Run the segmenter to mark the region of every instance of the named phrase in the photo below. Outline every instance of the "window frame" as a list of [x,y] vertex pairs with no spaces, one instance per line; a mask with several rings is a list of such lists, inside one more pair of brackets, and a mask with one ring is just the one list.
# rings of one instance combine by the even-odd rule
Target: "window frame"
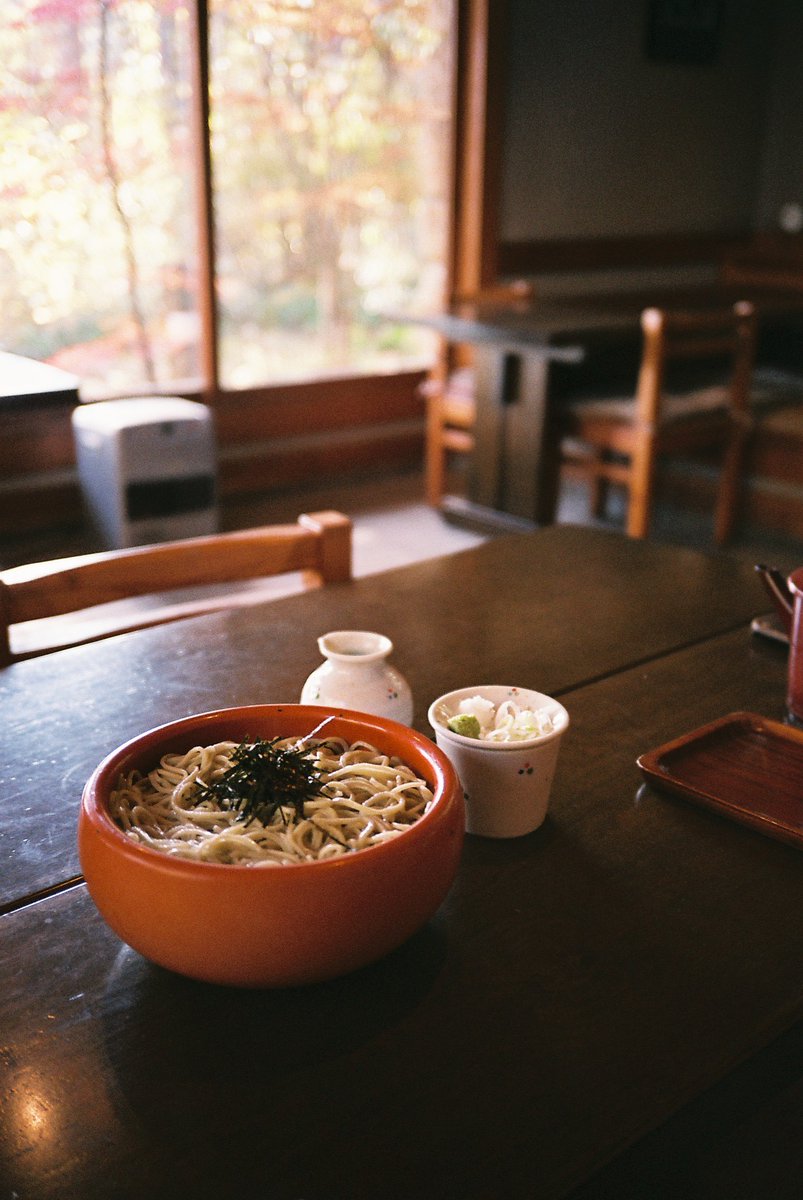
[[[213,408],[219,452],[219,489],[221,496],[265,492],[365,473],[421,468],[424,440],[424,402],[420,389],[425,371],[339,377],[292,384],[279,383],[243,390],[224,389],[219,382],[217,355],[217,311],[213,273],[215,233],[211,148],[206,133],[209,127],[209,86],[207,61],[208,0],[196,0],[192,7],[194,155],[198,181],[196,222],[199,254],[199,309],[202,325],[202,381],[198,387],[179,388],[173,393],[203,402]],[[496,202],[504,70],[505,0],[455,0],[455,68],[453,80],[452,158],[449,165],[451,197],[447,255],[447,297],[456,281],[495,279],[497,263]],[[3,502],[0,506],[0,532],[17,534],[81,519],[82,507],[68,406],[2,413],[5,438]]]
[[[194,0],[194,159],[198,176],[199,275],[203,384],[199,391],[182,393],[216,409],[219,437],[224,447],[248,437],[254,453],[227,469],[225,457],[221,464],[223,492],[267,484],[269,478],[284,483],[303,482],[307,471],[324,458],[334,471],[391,460],[403,465],[418,465],[422,453],[424,405],[419,390],[427,371],[413,370],[377,375],[361,374],[296,383],[270,383],[243,390],[222,387],[218,367],[218,317],[214,276],[215,234],[214,189],[209,135],[208,0]],[[451,158],[449,165],[450,228],[447,232],[446,300],[456,287],[484,286],[497,278],[497,226],[506,16],[506,0],[455,0],[455,63],[452,102]],[[329,435],[325,457],[303,447],[305,429]],[[283,438],[298,439],[296,446],[270,447],[269,430],[282,429]]]
[[[497,220],[499,201],[506,7],[505,0],[457,0],[455,7],[456,28],[455,35],[456,56],[452,102],[451,160],[449,165],[450,221],[447,242],[447,294],[458,288],[462,291],[494,283],[498,274]],[[208,134],[210,117],[209,84],[208,0],[195,0],[193,7],[194,133],[195,165],[198,177],[198,212],[200,280],[199,299],[202,327],[203,397],[209,401],[222,400],[237,392],[220,386],[218,359],[218,316],[214,277],[215,243],[214,191],[210,141]],[[329,387],[330,379],[298,385],[268,384],[247,390],[251,393],[268,396],[294,388]],[[350,377],[352,383],[388,378],[363,374]],[[419,378],[420,372],[402,371],[397,374]]]
[[[491,20],[491,0],[455,0],[455,61],[452,102],[451,157],[448,173],[450,227],[447,233],[447,295],[457,277],[478,272],[483,277],[496,274],[496,248],[491,234],[497,207],[495,191],[498,168],[496,156],[498,112],[486,113],[490,84],[499,78],[500,58],[495,56],[492,71],[483,67],[491,47],[495,55],[501,44],[503,0],[496,0]],[[278,403],[295,392],[299,397],[331,392],[334,383],[343,382],[381,403],[382,385],[389,378],[406,379],[413,393],[426,373],[420,370],[402,370],[391,374],[354,374],[341,379],[324,378],[297,383],[268,383],[247,389],[227,389],[220,384],[218,354],[218,310],[215,291],[215,220],[213,170],[209,132],[210,114],[208,0],[196,0],[192,6],[193,121],[194,162],[199,182],[197,190],[197,212],[199,271],[199,309],[201,324],[201,361],[203,384],[193,396],[215,406],[232,402],[236,398]],[[465,154],[466,162],[458,177],[454,166]],[[478,212],[483,233],[477,238]]]

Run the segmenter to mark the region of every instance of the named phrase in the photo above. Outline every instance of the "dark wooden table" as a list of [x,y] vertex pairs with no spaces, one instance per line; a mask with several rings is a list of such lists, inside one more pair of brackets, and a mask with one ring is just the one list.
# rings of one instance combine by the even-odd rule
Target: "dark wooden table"
[[467,498],[446,496],[443,509],[452,519],[482,528],[499,529],[549,524],[554,520],[559,480],[559,451],[554,415],[564,389],[634,392],[641,349],[640,315],[649,305],[696,309],[730,304],[749,297],[757,306],[760,323],[790,313],[800,320],[803,297],[790,291],[726,283],[562,297],[537,296],[532,303],[461,302],[422,321],[451,342],[473,346],[476,400],[475,447],[469,472]]
[[[780,719],[784,705],[784,649],[751,636],[748,620],[768,606],[748,565],[583,529],[555,528],[494,541],[475,550],[251,609],[205,617],[14,665],[0,673],[0,717],[3,741],[0,816],[4,916],[0,920],[0,1198],[221,1196],[329,1200],[359,1197],[519,1200],[565,1195],[744,1061],[797,1022],[803,1011],[803,862],[798,851],[641,786],[636,755],[731,710],[750,709]],[[457,881],[434,920],[399,951],[364,970],[322,986],[285,991],[245,992],[197,984],[155,967],[121,944],[101,920],[76,873],[75,824],[82,781],[103,754],[135,731],[190,711],[242,702],[293,700],[318,657],[314,639],[323,631],[347,625],[381,629],[396,642],[394,660],[412,683],[419,729],[433,695],[463,684],[504,680],[558,694],[572,714],[546,823],[530,837],[498,842],[468,837]]]

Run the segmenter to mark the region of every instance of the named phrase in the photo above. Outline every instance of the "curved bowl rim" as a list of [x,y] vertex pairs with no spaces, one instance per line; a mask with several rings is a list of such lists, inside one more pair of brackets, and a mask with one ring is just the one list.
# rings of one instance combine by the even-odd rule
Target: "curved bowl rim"
[[[568,711],[562,703],[553,696],[533,689],[520,686],[483,684],[475,687],[470,686],[453,689],[433,700],[428,709],[428,720],[433,729],[446,740],[460,746],[472,749],[478,752],[501,752],[522,751],[543,745],[563,735],[569,727],[571,718]],[[463,696],[467,694],[481,695],[491,690],[518,691],[527,692],[555,706],[560,717],[560,725],[549,732],[531,738],[506,741],[491,741],[468,737],[451,730],[436,718],[435,708],[445,703],[452,697]]]
[[157,744],[174,732],[178,738],[184,731],[204,727],[235,713],[241,720],[249,713],[278,712],[284,709],[304,710],[320,718],[331,717],[358,725],[363,729],[389,730],[408,738],[432,767],[434,779],[426,781],[434,792],[434,799],[430,810],[392,840],[364,848],[357,853],[319,860],[280,864],[282,877],[287,878],[287,872],[304,873],[354,869],[354,863],[394,853],[394,845],[402,838],[407,844],[412,837],[424,836],[428,827],[440,819],[447,798],[454,789],[461,800],[462,793],[456,772],[447,755],[427,736],[410,727],[391,720],[355,710],[289,703],[233,706],[192,714],[151,728],[133,736],[105,755],[86,781],[82,793],[80,816],[91,824],[93,830],[126,858],[143,866],[180,875],[210,877],[209,871],[226,874],[232,873],[239,878],[254,876],[255,880],[273,877],[276,864],[254,865],[231,863],[202,862],[175,857],[135,842],[113,821],[102,798],[97,793],[101,778],[113,771],[117,775],[143,742],[152,738]]

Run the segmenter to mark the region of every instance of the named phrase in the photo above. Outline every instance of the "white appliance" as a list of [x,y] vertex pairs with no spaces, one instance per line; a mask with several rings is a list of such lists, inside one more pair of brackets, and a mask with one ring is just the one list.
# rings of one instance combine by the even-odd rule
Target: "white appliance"
[[107,547],[120,548],[214,533],[218,525],[215,438],[211,412],[205,405],[176,397],[164,396],[102,401],[78,405],[72,417],[78,471],[88,513]]

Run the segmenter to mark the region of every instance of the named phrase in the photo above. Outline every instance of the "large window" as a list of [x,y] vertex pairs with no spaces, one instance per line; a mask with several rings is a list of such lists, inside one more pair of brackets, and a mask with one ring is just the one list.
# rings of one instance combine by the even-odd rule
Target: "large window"
[[[411,327],[390,327],[382,314],[433,307],[442,293],[447,243],[455,0],[215,0],[195,6],[188,0],[6,0],[0,31],[0,60],[4,65],[0,113],[0,337],[3,348],[64,366],[80,375],[84,396],[183,387],[252,388],[280,381],[387,372],[421,364],[424,345]],[[199,80],[209,81],[209,121],[199,93]],[[217,354],[204,353],[203,340],[213,335]],[[207,379],[210,361],[220,377]]]

